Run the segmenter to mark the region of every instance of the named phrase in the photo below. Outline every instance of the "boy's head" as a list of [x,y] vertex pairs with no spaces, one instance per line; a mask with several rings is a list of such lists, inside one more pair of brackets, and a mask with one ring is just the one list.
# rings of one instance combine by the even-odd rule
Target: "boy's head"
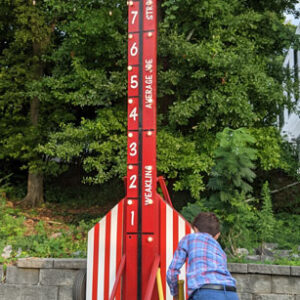
[[200,212],[195,218],[192,224],[199,232],[209,233],[210,234],[214,237],[216,237],[220,231],[220,226],[219,221],[215,214],[211,212]]

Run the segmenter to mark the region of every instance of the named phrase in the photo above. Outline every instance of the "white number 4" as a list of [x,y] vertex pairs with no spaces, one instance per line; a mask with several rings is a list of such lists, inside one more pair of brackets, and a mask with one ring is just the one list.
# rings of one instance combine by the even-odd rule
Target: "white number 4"
[[131,112],[129,116],[131,119],[132,117],[135,122],[136,120],[136,119],[138,116],[137,112],[137,108],[135,107],[134,107]]

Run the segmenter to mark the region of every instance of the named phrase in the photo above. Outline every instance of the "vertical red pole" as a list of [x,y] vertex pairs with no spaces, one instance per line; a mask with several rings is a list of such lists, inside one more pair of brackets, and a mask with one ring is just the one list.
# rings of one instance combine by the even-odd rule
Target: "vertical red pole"
[[[126,258],[123,295],[125,300],[140,300],[144,298],[148,281],[155,258],[159,253],[159,204],[156,198],[156,184],[157,180],[156,167],[156,69],[157,37],[156,0],[137,0],[128,2],[128,118],[127,179],[127,197],[125,207],[125,244],[124,251]],[[155,289],[151,299],[158,299],[157,293]]]
[[[156,157],[156,91],[157,55],[157,1],[145,0],[143,2],[143,93],[143,120],[142,124],[143,128],[142,179],[142,228],[143,232],[142,249],[142,299],[145,299],[146,288],[150,278],[149,278],[155,259],[159,254],[159,202],[156,198],[157,182]],[[158,299],[156,284],[151,299]]]

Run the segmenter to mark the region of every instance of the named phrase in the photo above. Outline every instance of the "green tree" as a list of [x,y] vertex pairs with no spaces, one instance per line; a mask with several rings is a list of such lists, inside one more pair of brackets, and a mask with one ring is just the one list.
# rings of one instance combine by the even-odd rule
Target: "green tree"
[[[160,126],[172,136],[179,131],[183,134],[185,140],[194,142],[197,153],[201,153],[208,164],[212,167],[212,160],[206,160],[211,157],[216,143],[216,135],[227,127],[234,129],[244,127],[252,130],[251,135],[255,136],[260,167],[267,170],[274,168],[287,168],[282,155],[282,142],[275,125],[277,116],[281,108],[290,101],[284,96],[282,83],[284,79],[282,64],[285,50],[298,39],[294,36],[294,28],[283,24],[283,13],[287,8],[292,10],[296,1],[276,1],[276,5],[271,5],[267,2],[243,1],[230,0],[194,1],[169,0],[162,3],[162,21],[160,25],[159,46],[159,79],[158,79]],[[202,171],[195,167],[199,175],[207,174],[208,166],[203,163]],[[204,185],[203,180],[199,179],[198,184]],[[268,140],[268,148],[262,147]],[[157,155],[160,159],[160,148]],[[275,149],[280,149],[277,155]]]
[[[97,108],[111,106],[115,99],[119,101],[126,90],[124,83],[126,77],[125,60],[117,59],[125,56],[126,43],[124,39],[125,27],[122,21],[126,18],[121,16],[121,11],[125,13],[124,5],[116,9],[117,1],[113,2],[91,1],[87,3],[81,3],[77,1],[51,1],[1,0],[0,12],[1,16],[0,27],[1,32],[0,77],[0,159],[14,159],[22,162],[23,168],[28,169],[28,188],[24,203],[32,205],[38,205],[43,202],[43,179],[45,174],[55,174],[65,169],[56,163],[57,157],[50,156],[39,151],[48,140],[50,134],[62,129],[78,125],[85,118],[96,120]],[[87,150],[85,142],[74,147],[82,146],[81,153]],[[69,157],[72,156],[72,147],[68,147],[70,151]],[[120,122],[125,122],[125,113]],[[118,142],[109,146],[114,147]]]
[[[24,165],[28,170],[28,189],[24,202],[33,205],[38,205],[43,202],[43,182],[42,157],[36,152],[36,147],[47,135],[47,130],[44,126],[51,126],[52,119],[47,120],[47,117],[51,117],[50,107],[45,108],[41,103],[40,95],[36,92],[35,85],[39,82],[46,72],[47,64],[43,58],[48,52],[52,45],[51,35],[54,29],[53,25],[47,18],[45,13],[35,1],[23,1],[19,0],[13,1],[6,1],[2,0],[0,9],[1,19],[1,34],[0,71],[0,140],[0,158],[8,157],[12,159],[18,159],[22,161]],[[47,116],[43,115],[45,109],[47,112]]]
[[215,151],[215,165],[212,170],[211,177],[208,182],[208,188],[214,192],[210,197],[209,201],[213,203],[230,202],[232,198],[239,194],[250,195],[252,188],[251,184],[256,175],[252,170],[255,166],[254,162],[256,158],[256,151],[253,147],[255,140],[246,130],[242,128],[235,130],[225,128],[223,132],[217,135],[218,142],[218,146]]
[[217,135],[218,145],[215,151],[215,164],[212,170],[210,178],[207,187],[212,192],[206,204],[207,208],[215,212],[220,216],[223,226],[222,232],[224,236],[221,240],[235,253],[236,246],[249,245],[254,241],[251,237],[251,226],[255,216],[253,208],[246,200],[251,194],[252,190],[251,184],[256,175],[253,171],[255,166],[254,162],[257,157],[257,152],[254,148],[255,139],[249,133],[246,129],[242,128],[236,130],[226,129]]
[[[288,100],[284,97],[282,83],[284,74],[281,68],[284,50],[295,40],[294,29],[283,24],[283,13],[287,8],[292,10],[296,1],[283,1],[271,6],[266,2],[259,3],[248,1],[229,0],[197,1],[170,0],[159,3],[159,20],[158,59],[158,171],[166,175],[175,190],[189,190],[193,198],[199,199],[199,194],[205,187],[205,178],[214,163],[212,158],[216,140],[216,134],[226,127],[236,129],[241,127],[260,128],[263,134],[257,134],[257,144],[261,146],[266,137],[274,135],[272,130],[263,129],[272,127],[281,108]],[[96,110],[106,105],[108,110],[116,108],[126,110],[126,61],[126,30],[124,22],[127,13],[125,7],[112,1],[110,6],[105,0],[96,15],[107,22],[103,25],[100,20],[93,19],[94,15],[87,10],[65,25],[62,31],[69,32],[57,52],[57,76],[49,88],[64,96],[66,88],[72,92],[66,97],[74,104],[79,105],[85,110],[90,107]],[[101,176],[95,175],[92,181],[102,182],[110,178],[110,170],[114,169],[114,174],[120,177],[124,175],[124,163],[117,165],[108,159],[103,163],[100,151],[82,149],[77,154],[72,151],[64,153],[65,159],[72,159],[84,151],[83,163],[88,171],[99,169],[97,164],[106,170]],[[48,145],[41,150],[59,157],[56,145],[61,149],[71,141],[73,133],[70,128],[76,129],[76,125],[82,132],[82,138],[86,127],[83,122],[64,127],[59,139],[54,134]],[[280,137],[271,139],[270,152],[264,153],[262,148],[257,148],[262,167],[274,168],[283,167],[282,159],[274,159],[272,146],[280,147]],[[116,143],[113,161],[126,162],[125,153],[117,148]],[[96,128],[101,119],[90,114],[86,116]],[[101,28],[106,35],[89,31],[91,20],[95,21],[93,28]],[[62,61],[66,48],[74,55],[73,60]],[[111,58],[104,61],[89,52],[96,48],[98,56]],[[95,37],[104,41],[100,51],[95,41]],[[75,76],[63,73],[66,68]],[[82,51],[82,44],[90,46]],[[96,142],[102,144],[101,140],[94,136]],[[102,84],[93,84],[96,78]]]
[[[90,182],[103,182],[115,176],[122,177],[125,173],[126,154],[124,137],[126,120],[127,3],[115,0],[69,1],[56,0],[42,1],[16,1],[2,0],[1,13],[1,54],[1,105],[11,109],[5,108],[6,117],[0,119],[1,133],[1,155],[22,159],[25,166],[37,173],[57,170],[53,158],[60,158],[61,163],[71,164],[79,161],[88,173],[86,180]],[[277,1],[271,5],[267,2],[228,0],[168,0],[159,2],[159,19],[158,58],[158,171],[167,177],[175,190],[189,190],[196,200],[205,186],[205,179],[213,164],[213,153],[216,146],[216,134],[226,128],[265,128],[273,125],[282,106],[288,102],[283,93],[284,73],[281,68],[284,50],[296,41],[293,27],[283,24],[283,12],[288,9],[293,10],[296,0]],[[40,101],[38,127],[31,122],[29,105],[35,97]],[[272,155],[260,155],[261,147],[256,155],[265,159],[262,167],[274,168],[283,167],[280,159],[272,161]],[[40,33],[43,51],[33,56],[34,32]],[[36,81],[37,71],[42,61],[43,75]],[[266,135],[257,135],[257,143],[262,144]],[[29,63],[30,59],[36,62],[36,67]],[[31,26],[29,21],[40,20]],[[278,139],[270,139],[278,146]],[[37,134],[35,128],[44,128]],[[28,30],[23,35],[23,27]],[[17,82],[11,78],[18,78]]]
[[52,75],[43,79],[40,87],[48,101],[62,101],[76,108],[76,120],[69,122],[61,122],[58,132],[52,133],[48,142],[39,146],[39,151],[50,157],[56,157],[61,159],[61,163],[70,164],[77,163],[81,165],[86,172],[85,182],[92,183],[102,183],[116,177],[123,177],[126,172],[126,103],[127,80],[126,59],[127,39],[125,22],[127,13],[125,9],[126,3],[115,1],[95,1],[77,4],[74,0],[72,11],[72,17],[68,17],[68,22],[60,22],[57,26],[57,30],[63,34],[55,52],[51,54],[51,59],[55,65]]
[[260,212],[259,213],[259,218],[257,224],[257,229],[258,239],[261,244],[264,242],[271,242],[274,235],[275,221],[275,219],[273,214],[271,197],[270,193],[268,181],[266,181],[263,185],[261,193],[262,199],[263,200],[262,204],[262,208]]

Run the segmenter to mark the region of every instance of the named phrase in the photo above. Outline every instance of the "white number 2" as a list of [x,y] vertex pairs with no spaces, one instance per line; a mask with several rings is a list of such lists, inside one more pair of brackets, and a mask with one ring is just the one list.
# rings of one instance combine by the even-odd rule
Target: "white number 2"
[[137,177],[136,175],[132,175],[130,178],[131,184],[130,182],[129,189],[135,189],[137,187],[135,183],[136,183]]
[[136,18],[138,14],[138,11],[132,11],[131,14],[133,15],[132,22],[132,26],[135,22]]

